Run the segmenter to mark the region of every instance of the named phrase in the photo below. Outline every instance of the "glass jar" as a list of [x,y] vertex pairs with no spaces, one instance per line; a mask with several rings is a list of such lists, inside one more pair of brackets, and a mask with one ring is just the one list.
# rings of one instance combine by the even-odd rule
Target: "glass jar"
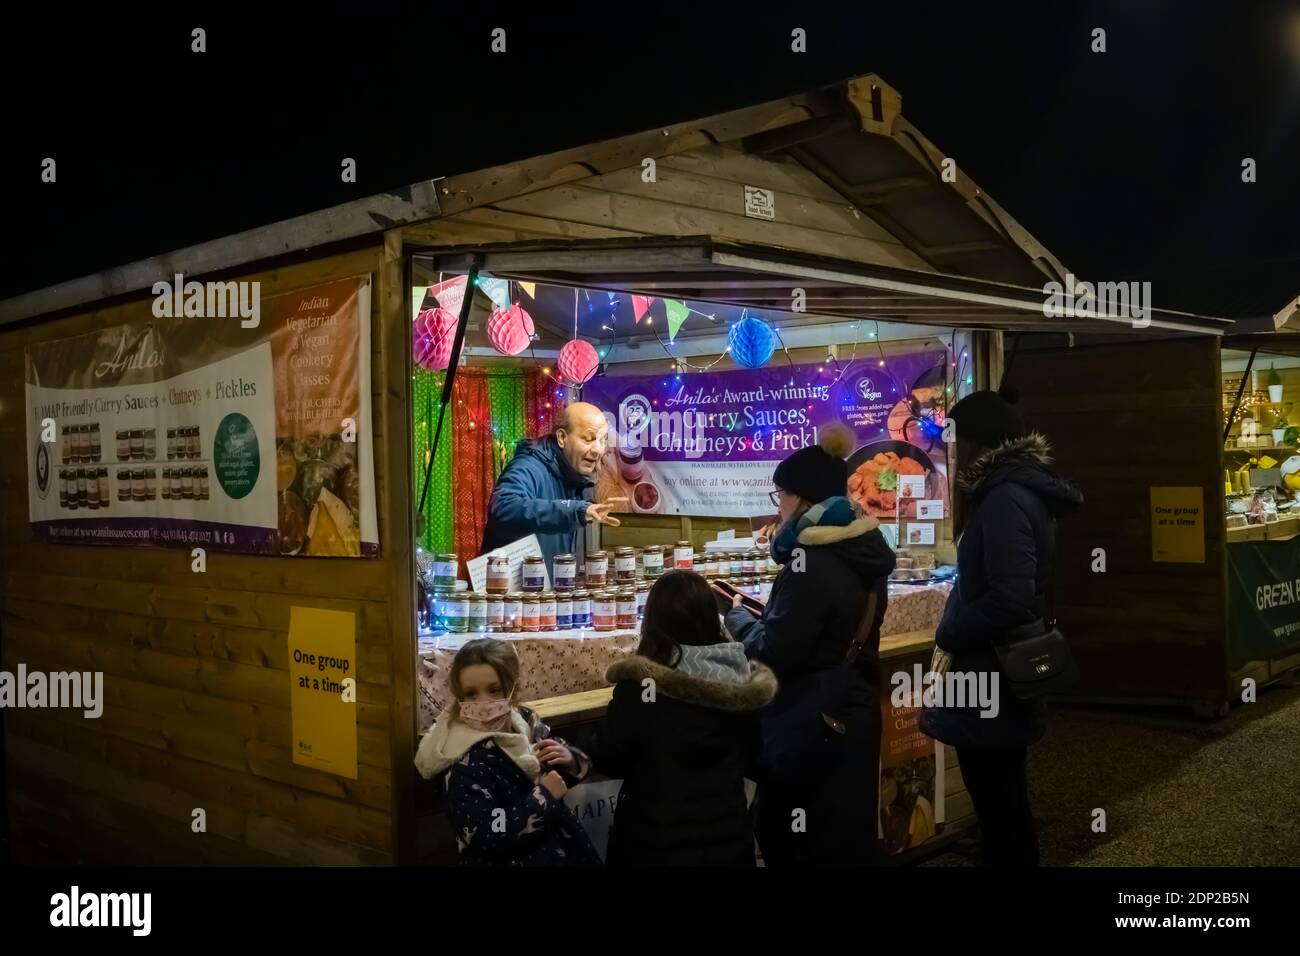
[[136,502],[141,502],[147,500],[147,487],[144,469],[134,469],[131,474],[132,478],[132,500]]
[[555,616],[555,625],[557,630],[570,630],[573,626],[573,591],[556,591],[555,596],[556,611]]
[[585,582],[588,588],[593,589],[604,588],[608,582],[608,551],[598,550],[587,553],[585,568]]
[[539,630],[546,631],[554,631],[556,627],[556,616],[557,612],[555,591],[545,591],[540,595],[538,616],[539,620]]
[[447,633],[450,629],[448,602],[452,593],[441,589],[434,589],[431,594],[432,610],[430,624],[431,629],[437,633]]
[[176,437],[177,429],[173,427],[166,430],[166,454],[169,461],[176,459],[176,450],[177,442]]
[[119,502],[132,501],[131,474],[130,469],[124,468],[119,468],[117,472],[117,498]]
[[194,499],[194,469],[190,468],[181,468],[182,476],[182,497],[185,499]]
[[730,565],[730,572],[733,577],[741,576],[744,574],[743,565],[743,555],[740,553],[731,553],[728,557]]
[[637,579],[637,549],[627,546],[616,549],[615,558],[614,581],[618,584],[625,584],[634,583]]
[[482,633],[487,631],[487,595],[482,593],[468,593],[468,631],[476,633]]
[[757,555],[756,551],[752,550],[742,555],[742,574],[749,576],[757,574]]
[[572,628],[585,628],[590,627],[592,622],[591,615],[591,592],[586,589],[576,589],[572,595]]
[[209,486],[208,469],[206,465],[198,467],[198,476],[196,484],[197,494],[200,500],[209,500]]
[[706,552],[700,571],[706,578],[713,579],[718,578],[718,562],[716,554]]
[[101,460],[102,454],[101,435],[100,426],[97,421],[91,425],[90,438],[90,455],[92,461],[97,462]]
[[645,578],[652,580],[656,579],[664,573],[664,547],[659,545],[649,545],[644,548],[642,554],[642,562]]
[[61,456],[62,464],[66,466],[72,462],[73,452],[74,434],[73,430],[75,426],[68,426],[63,429],[62,439],[60,444],[61,448]]
[[635,593],[637,617],[638,621],[643,620],[645,608],[651,586],[650,582],[641,582],[637,584]]
[[443,591],[448,626],[448,630],[454,633],[466,633],[469,629],[469,611],[468,602],[469,592],[452,590]]
[[486,615],[487,627],[489,631],[499,631],[504,629],[505,620],[504,616],[505,596],[499,593],[489,593],[486,597]]
[[157,483],[157,474],[155,468],[145,469],[146,491],[146,499],[151,500],[155,500],[158,494]]
[[129,440],[130,455],[133,461],[143,460],[145,444],[143,429],[134,429],[130,431]]
[[727,580],[731,578],[731,566],[729,556],[725,554],[719,554],[716,559],[717,563],[716,577],[723,580]]
[[489,594],[506,594],[510,591],[511,578],[509,558],[503,556],[493,556],[488,559],[487,568],[487,578],[486,589]]
[[65,439],[69,446],[69,454],[70,462],[74,464],[82,462],[82,439],[81,426],[77,425],[71,425],[66,428],[65,433]]
[[522,596],[521,611],[519,622],[519,630],[527,632],[536,632],[540,630],[541,597],[539,593],[527,593]]
[[454,553],[446,552],[444,553],[436,553],[434,557],[434,587],[455,588],[458,574],[458,556]]
[[79,501],[77,471],[76,469],[69,469],[68,474],[68,506],[69,510],[77,510],[79,506]]
[[115,433],[115,444],[116,456],[118,461],[127,461],[130,457],[130,451],[129,430],[117,430]]
[[686,540],[676,542],[673,550],[674,564],[675,568],[681,570],[693,570],[694,566],[694,551],[690,541]]
[[617,621],[616,592],[610,589],[602,589],[592,593],[591,600],[591,617],[593,630],[600,632],[607,632],[615,630]]
[[505,596],[503,611],[503,630],[508,631],[518,631],[521,626],[523,593],[519,592],[511,592]]
[[637,593],[635,587],[626,587],[618,591],[616,601],[616,626],[620,629],[635,629],[637,625]]
[[554,580],[554,590],[559,591],[572,591],[576,586],[577,564],[575,554],[556,554],[553,562]]
[[164,500],[171,500],[171,478],[172,468],[164,468],[162,474],[160,488],[161,498]]
[[191,426],[183,429],[183,437],[181,441],[181,448],[177,451],[184,451],[182,456],[186,459],[195,459],[199,458],[199,447],[198,430],[197,426]]
[[529,556],[524,559],[522,569],[523,592],[539,593],[543,591],[546,583],[544,558],[540,556]]
[[88,508],[92,510],[97,510],[99,506],[97,478],[97,469],[84,469],[86,490],[84,500],[79,496],[79,506]]
[[59,503],[61,508],[66,508],[68,499],[67,490],[67,486],[68,482],[66,469],[59,469]]
[[176,467],[171,470],[171,498],[174,500],[179,500],[183,498],[183,469]]

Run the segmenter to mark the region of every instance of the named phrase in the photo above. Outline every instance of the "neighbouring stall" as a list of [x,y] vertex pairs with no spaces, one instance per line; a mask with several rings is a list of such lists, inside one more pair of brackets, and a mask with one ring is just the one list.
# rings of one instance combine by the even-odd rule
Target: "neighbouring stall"
[[[1001,381],[1004,331],[1130,332],[1126,322],[1085,312],[1045,313],[1044,282],[1066,282],[1068,271],[902,116],[900,95],[872,75],[821,90],[399,190],[0,302],[0,432],[27,453],[5,458],[3,524],[4,667],[103,672],[106,699],[100,719],[55,709],[7,711],[4,730],[12,837],[20,857],[112,862],[382,864],[449,860],[456,851],[439,819],[437,787],[419,783],[412,760],[419,732],[445,703],[448,656],[473,633],[496,633],[518,642],[530,702],[567,735],[599,722],[609,695],[604,669],[636,645],[639,598],[659,568],[691,566],[762,598],[774,570],[753,531],[774,509],[767,497],[773,464],[833,421],[853,429],[852,490],[858,505],[881,518],[900,553],[881,645],[882,682],[928,661],[953,562],[950,461],[940,437],[946,408],[960,395]],[[519,440],[546,434],[577,395],[602,408],[620,438],[601,461],[597,494],[628,499],[620,528],[591,529],[571,558],[537,564],[526,540],[507,556],[479,554],[491,487]],[[899,861],[949,840],[973,819],[954,753],[919,734],[914,710],[892,708],[882,700],[881,839]],[[570,793],[585,824],[608,823],[616,781]],[[1149,429],[1129,447],[1151,457],[1175,441],[1173,430]],[[1180,424],[1202,414],[1174,397],[1165,412]],[[1187,320],[1156,313],[1153,332],[1185,329]],[[1094,542],[1066,537],[1072,567]],[[193,807],[207,808],[207,832],[191,829]],[[1149,375],[1180,375],[1150,357]]]

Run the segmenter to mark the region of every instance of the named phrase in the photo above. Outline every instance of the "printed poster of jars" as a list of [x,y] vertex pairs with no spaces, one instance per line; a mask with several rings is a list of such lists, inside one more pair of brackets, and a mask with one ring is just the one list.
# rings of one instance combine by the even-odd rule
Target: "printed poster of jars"
[[920,707],[894,706],[886,695],[881,702],[883,723],[879,799],[880,834],[885,852],[892,855],[917,846],[934,836],[943,820],[943,783],[936,742],[922,733],[919,727]]
[[[652,514],[746,517],[770,514],[771,473],[781,458],[818,441],[819,430],[833,423],[849,427],[857,438],[849,463],[849,495],[865,513],[886,517],[916,518],[918,501],[925,499],[930,519],[943,518],[950,512],[946,452],[942,434],[951,369],[946,349],[934,349],[848,364],[839,370],[825,364],[773,365],[758,369],[653,376],[608,374],[591,380],[582,388],[582,399],[602,409],[610,426],[609,448],[596,473],[596,500],[623,497],[629,502],[615,510]],[[899,497],[900,479],[910,476],[924,478],[923,498]]]
[[26,352],[29,517],[35,536],[46,541],[82,544],[193,547],[261,554],[321,556],[375,556],[378,552],[370,421],[369,352],[369,278],[363,276],[261,298],[257,324],[224,317],[152,318],[77,337],[30,345]]

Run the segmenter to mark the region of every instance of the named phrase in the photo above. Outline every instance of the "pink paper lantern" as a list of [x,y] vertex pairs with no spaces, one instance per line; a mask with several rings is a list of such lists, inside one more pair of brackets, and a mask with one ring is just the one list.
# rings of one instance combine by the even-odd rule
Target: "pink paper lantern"
[[430,371],[446,369],[449,363],[458,317],[446,309],[437,307],[423,310],[418,314],[413,325],[413,361],[420,367]]
[[566,343],[560,351],[557,364],[561,375],[565,380],[574,385],[582,385],[593,377],[599,366],[599,358],[595,348],[589,343],[580,339],[574,339]]
[[491,344],[501,353],[507,355],[518,355],[528,347],[534,333],[534,324],[530,315],[516,303],[506,310],[496,309],[487,320],[487,336]]

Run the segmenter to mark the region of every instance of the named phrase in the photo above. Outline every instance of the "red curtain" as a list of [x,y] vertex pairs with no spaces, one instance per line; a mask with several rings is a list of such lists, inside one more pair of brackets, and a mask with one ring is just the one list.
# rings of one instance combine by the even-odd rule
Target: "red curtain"
[[566,404],[569,389],[557,383],[553,372],[550,376],[535,369],[524,380],[524,398],[528,437],[538,437],[551,433],[556,423],[562,419],[562,411]]
[[493,440],[488,387],[482,369],[463,368],[458,370],[453,390],[453,437],[454,441],[453,512],[455,552],[461,557],[461,575],[468,580],[465,559],[478,555],[486,524],[487,510],[493,486]]

